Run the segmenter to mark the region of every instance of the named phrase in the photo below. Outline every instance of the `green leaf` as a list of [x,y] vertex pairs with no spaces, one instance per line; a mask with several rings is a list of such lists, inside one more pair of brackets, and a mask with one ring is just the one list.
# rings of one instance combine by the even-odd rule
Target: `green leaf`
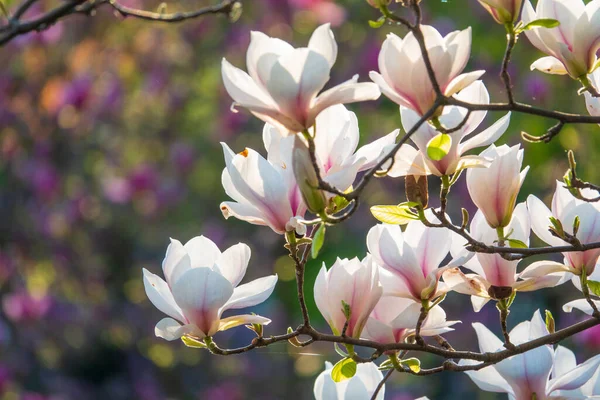
[[207,346],[204,342],[200,341],[199,341],[188,336],[182,336],[181,339],[184,344],[189,347],[194,348],[207,348]]
[[510,239],[510,237],[507,241],[510,247],[515,248],[528,248],[527,244],[522,241],[515,239]]
[[596,281],[589,280],[587,281],[588,287],[593,294],[597,296],[600,296],[600,282]]
[[520,29],[520,31],[523,31],[530,30],[537,27],[549,28],[553,28],[558,27],[561,23],[557,20],[553,19],[539,19],[531,22],[527,24]]
[[573,222],[573,236],[576,236],[578,232],[580,225],[580,220],[579,216],[576,216]]
[[370,20],[368,22],[371,28],[375,28],[375,29],[379,28],[384,25],[385,21],[385,17],[381,16],[378,20],[374,21]]
[[427,144],[427,154],[429,158],[433,160],[438,161],[442,159],[447,155],[450,150],[452,143],[452,139],[450,135],[441,133],[431,139]]
[[381,222],[389,224],[403,225],[413,220],[417,220],[420,218],[411,211],[409,206],[403,205],[378,205],[376,206],[372,206],[370,210],[374,217]]
[[410,359],[401,360],[398,362],[402,365],[407,367],[412,371],[416,373],[419,373],[421,369],[420,366],[420,362],[421,361],[416,358],[408,358]]
[[356,374],[357,368],[357,364],[352,358],[346,358],[336,363],[331,372],[331,377],[334,382],[340,382],[352,378]]
[[334,343],[334,348],[336,352],[337,353],[342,357],[346,358],[349,357],[349,354],[343,350],[339,343]]
[[564,231],[561,221],[556,218],[552,216],[549,219],[552,225],[551,229],[559,238],[563,238],[565,234]]
[[392,362],[389,359],[384,361],[379,365],[378,369],[383,371],[384,370],[394,369],[395,368]]
[[545,310],[545,323],[549,333],[551,333],[551,334],[555,332],[555,321],[552,314],[549,310]]
[[[302,347],[296,335],[293,337],[288,339],[288,342],[295,347]],[[290,334],[294,332],[294,330],[290,327],[287,328],[287,333]]]
[[318,255],[322,247],[324,242],[326,229],[325,224],[321,224],[317,230],[313,238],[311,251],[311,255],[313,259],[317,258]]

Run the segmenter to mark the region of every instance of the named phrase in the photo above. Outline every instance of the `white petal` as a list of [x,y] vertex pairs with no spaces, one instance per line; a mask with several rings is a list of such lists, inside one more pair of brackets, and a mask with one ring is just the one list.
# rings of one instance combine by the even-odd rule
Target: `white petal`
[[547,393],[550,394],[556,390],[572,390],[580,387],[590,380],[600,365],[600,355],[596,355],[567,373],[557,378],[550,381],[549,384]]
[[181,324],[173,319],[169,318],[164,318],[157,323],[155,327],[155,335],[166,340],[171,341],[178,339],[187,334],[193,334],[201,338],[205,335],[198,330],[195,326],[190,324],[181,326]]
[[226,318],[220,320],[218,330],[221,331],[227,330],[241,325],[248,324],[257,324],[268,325],[271,321],[270,319],[257,315],[237,315]]
[[329,23],[327,23],[318,27],[313,33],[309,41],[308,48],[322,55],[328,62],[331,69],[336,59],[338,50],[337,45]]
[[365,161],[360,168],[359,171],[369,170],[373,167],[386,155],[385,148],[389,145],[394,143],[400,132],[398,128],[385,136],[359,148],[353,157],[356,159],[364,158]]
[[264,79],[268,74],[274,63],[281,55],[289,53],[294,49],[291,45],[284,41],[276,38],[272,38],[261,32],[252,31],[251,36],[250,43],[247,51],[246,62],[249,75],[257,82],[264,86]]
[[[491,366],[489,366],[477,371],[467,371],[465,372],[478,387],[482,390],[490,392],[505,393],[512,393],[512,389],[505,379]],[[475,365],[479,362],[472,360],[461,360],[458,365]]]
[[445,95],[450,96],[456,93],[465,88],[480,78],[486,71],[480,70],[479,71],[475,71],[459,75],[450,82],[447,87],[445,91]]
[[224,251],[219,257],[216,262],[220,272],[224,277],[230,281],[233,287],[236,287],[240,282],[244,276],[248,265],[251,253],[250,249],[245,243],[238,243]]
[[479,147],[487,146],[493,143],[501,137],[509,126],[511,113],[509,112],[490,127],[461,144],[459,151],[461,154],[470,150],[471,149]]
[[372,70],[369,74],[370,79],[376,84],[377,84],[383,94],[391,100],[397,104],[400,105],[411,108],[414,108],[410,101],[395,91],[386,81],[382,75]]
[[523,279],[538,277],[541,277],[552,273],[561,272],[570,272],[569,268],[563,264],[552,261],[538,261],[529,265],[519,276]]
[[395,342],[394,334],[391,326],[380,321],[374,318],[369,318],[362,332],[361,337],[362,338],[375,341],[381,343],[391,343]]
[[568,73],[564,66],[562,62],[556,58],[551,56],[547,56],[539,59],[532,63],[530,67],[531,70],[538,70],[548,74],[565,75]]
[[316,400],[338,400],[338,394],[336,384],[331,377],[331,366],[319,374],[315,381],[313,392]]
[[378,99],[381,94],[380,88],[375,84],[368,82],[357,82],[358,77],[357,74],[354,78],[346,82],[333,87],[320,94],[316,99],[313,107],[310,111],[310,115],[314,118],[323,110],[331,106],[338,104],[346,104],[365,101],[374,100]]
[[227,91],[234,101],[244,107],[251,109],[255,108],[262,109],[269,109],[278,110],[271,97],[245,72],[231,65],[227,60],[222,59],[222,76],[225,87]]
[[154,306],[162,312],[182,322],[186,320],[180,307],[177,305],[169,287],[165,281],[156,275],[151,273],[147,270],[143,268],[143,274],[144,286],[147,296]]
[[564,244],[562,240],[554,236],[548,231],[551,224],[549,217],[553,216],[551,212],[542,201],[533,195],[529,195],[527,199],[527,205],[530,216],[531,226],[532,229],[535,234],[546,243],[554,246],[558,246]]
[[495,352],[503,349],[503,342],[487,328],[487,327],[480,323],[473,323],[472,325],[476,332],[479,344],[479,348],[481,352]]
[[273,275],[271,276],[263,277],[237,287],[233,290],[233,294],[224,306],[222,311],[229,309],[236,309],[250,307],[264,302],[272,293],[277,282],[277,275]]
[[577,367],[577,364],[575,354],[570,350],[564,346],[558,345],[555,351],[554,361],[554,365],[552,373],[553,380],[563,376],[573,369]]
[[[571,312],[574,308],[579,310],[583,312],[588,315],[593,315],[593,309],[585,299],[577,299],[579,300],[574,300],[563,305],[563,311],[567,312]],[[600,301],[593,301],[599,309],[600,307]]]
[[[184,246],[191,260],[191,267],[194,268],[205,267],[212,268],[216,261],[221,256],[221,252],[213,241],[203,236],[197,236],[188,241]],[[173,278],[174,283],[178,278]],[[178,271],[180,277],[181,272]],[[179,270],[178,266],[177,270]]]
[[186,270],[191,268],[191,260],[184,246],[178,240],[170,238],[171,241],[167,249],[162,265],[163,273],[167,282],[172,286],[177,278],[173,273],[176,269]]

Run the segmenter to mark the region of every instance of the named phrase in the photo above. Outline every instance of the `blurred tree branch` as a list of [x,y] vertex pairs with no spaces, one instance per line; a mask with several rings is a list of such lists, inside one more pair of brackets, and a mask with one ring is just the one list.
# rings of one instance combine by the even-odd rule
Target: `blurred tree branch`
[[150,21],[173,23],[210,15],[224,14],[232,21],[237,20],[242,13],[242,4],[240,0],[223,0],[217,4],[197,9],[193,11],[168,13],[162,11],[154,12],[127,7],[114,0],[68,0],[56,7],[31,19],[22,20],[23,15],[39,0],[24,0],[11,15],[0,1],[1,9],[5,16],[7,21],[4,25],[0,25],[0,46],[5,45],[16,37],[35,31],[39,32],[47,29],[58,21],[75,14],[93,15],[100,6],[107,5],[113,8],[116,14],[120,15],[124,18],[129,17]]

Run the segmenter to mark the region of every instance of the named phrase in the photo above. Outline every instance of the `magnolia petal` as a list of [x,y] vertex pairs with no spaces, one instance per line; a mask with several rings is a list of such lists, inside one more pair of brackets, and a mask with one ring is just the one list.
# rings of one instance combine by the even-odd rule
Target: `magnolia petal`
[[149,299],[156,308],[162,312],[182,322],[186,321],[186,320],[180,307],[176,303],[170,288],[165,281],[156,275],[151,273],[144,268],[143,271],[143,278],[145,291]]
[[577,367],[577,364],[575,354],[570,350],[564,346],[558,345],[555,351],[554,360],[554,365],[552,374],[552,378],[556,379],[561,377]]
[[450,96],[456,93],[465,88],[480,78],[485,72],[484,70],[475,71],[459,75],[450,82],[447,87],[444,94]]
[[396,341],[395,339],[393,330],[391,326],[380,321],[374,318],[368,318],[367,322],[362,332],[361,337],[366,339],[375,341],[381,343],[392,343]]
[[478,312],[491,300],[489,297],[471,296],[471,301],[474,311],[474,312]]
[[272,38],[261,32],[255,31],[251,31],[250,36],[250,42],[246,56],[246,63],[249,75],[257,82],[264,85],[264,80],[268,75],[274,63],[278,57],[289,52],[293,51],[293,47],[285,41],[276,38]]
[[558,273],[554,273],[549,275],[536,277],[527,279],[523,281],[519,281],[514,284],[513,288],[517,291],[525,292],[538,290],[543,288],[554,287],[564,282],[563,278],[563,274]]
[[[388,175],[391,177],[397,177],[409,175],[425,176],[431,174],[431,172],[426,164],[425,164],[422,153],[417,150],[413,147],[404,143],[396,153],[393,160],[393,164],[390,169],[389,162],[382,168],[389,169]],[[388,152],[392,150],[386,148],[384,152]]]
[[482,353],[491,352],[495,352],[503,349],[503,342],[495,335],[484,325],[478,322],[471,324],[476,333],[478,340],[479,348]]
[[380,88],[381,93],[397,104],[400,105],[411,108],[414,108],[410,101],[395,91],[386,81],[382,75],[372,70],[369,74],[370,79]]
[[257,315],[237,315],[226,318],[220,320],[219,324],[218,331],[222,331],[230,329],[241,325],[248,324],[257,324],[268,325],[271,321],[270,319]]
[[319,374],[315,381],[313,392],[316,400],[337,400],[338,398],[337,386],[331,377],[331,372],[332,366],[330,362],[325,362],[326,369]]
[[[221,211],[225,219],[227,219],[232,216],[238,219],[257,225],[269,225],[268,221],[265,220],[261,212],[256,208],[248,204],[244,204],[233,202],[221,202],[220,207]],[[285,232],[272,226],[276,233],[282,234]]]
[[540,277],[553,273],[562,272],[573,272],[570,268],[563,264],[552,261],[548,261],[544,260],[535,262],[530,265],[523,271],[521,273],[519,277],[523,279],[531,278]]
[[164,318],[158,322],[155,327],[155,335],[166,340],[171,341],[178,339],[187,334],[193,334],[201,339],[204,337],[204,334],[200,331],[192,324],[182,325],[178,322],[173,319],[169,318]]
[[240,69],[233,66],[224,58],[222,60],[222,77],[226,90],[236,103],[251,110],[254,108],[265,109],[270,109],[277,110],[277,107],[270,96],[245,72]]
[[337,57],[338,47],[329,23],[327,23],[318,27],[313,33],[308,44],[308,48],[322,55],[328,62],[331,69]]
[[533,195],[529,195],[527,199],[527,207],[530,215],[531,227],[534,233],[543,241],[553,246],[558,246],[565,243],[560,239],[553,236],[549,231],[551,223],[549,218],[553,216],[551,211],[542,201]]
[[452,268],[445,271],[442,276],[444,281],[451,291],[455,291],[462,294],[478,296],[489,297],[487,294],[487,289],[482,279],[479,275],[471,274],[466,275],[458,268]]
[[263,277],[239,286],[234,289],[231,297],[223,307],[221,311],[229,309],[236,309],[250,307],[264,302],[272,293],[277,282],[277,275],[270,275],[272,276]]
[[[579,300],[574,300],[563,305],[563,311],[567,312],[571,312],[573,309],[577,309],[583,312],[588,315],[592,315],[594,311],[589,303],[584,299],[577,299]],[[594,302],[599,309],[600,307],[600,301],[594,300]]]
[[564,75],[568,74],[562,62],[556,58],[551,56],[542,57],[530,65],[530,70],[538,70],[547,74]]
[[[162,265],[163,273],[167,282],[170,286],[175,282],[176,278],[172,274],[176,268],[183,270],[191,269],[191,260],[186,250],[180,241],[171,238]],[[181,268],[177,268],[181,265]]]
[[600,364],[600,355],[596,355],[567,373],[549,382],[547,391],[548,395],[557,390],[573,390],[578,388],[585,384],[594,374]]
[[364,158],[364,162],[359,169],[359,171],[364,171],[373,168],[386,154],[385,150],[387,146],[395,144],[394,143],[401,130],[397,129],[387,135],[359,148],[353,157],[356,159]]
[[320,94],[315,100],[314,105],[310,111],[310,115],[312,120],[322,111],[331,106],[338,104],[345,104],[372,100],[376,100],[381,94],[380,88],[376,84],[369,82],[357,82],[358,78],[358,74],[354,78],[346,82],[336,86]]
[[507,129],[509,125],[511,113],[509,112],[484,131],[474,136],[460,145],[459,150],[461,154],[474,148],[487,146],[493,143],[501,137]]
[[[221,256],[221,252],[214,242],[203,236],[198,236],[189,240],[184,246],[185,249],[191,260],[191,268],[207,267],[212,268],[216,261]],[[180,266],[176,270],[179,275],[180,276],[185,270],[180,271]],[[175,282],[176,278],[172,280]]]
[[237,287],[244,276],[248,265],[251,253],[249,246],[243,243],[239,243],[233,246],[232,246],[223,252],[216,261],[220,272],[224,277],[230,281],[233,287]]

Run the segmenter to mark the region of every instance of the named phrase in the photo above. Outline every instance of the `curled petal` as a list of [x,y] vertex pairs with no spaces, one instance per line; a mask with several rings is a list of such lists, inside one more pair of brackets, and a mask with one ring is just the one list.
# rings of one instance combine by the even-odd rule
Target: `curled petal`
[[218,331],[222,331],[230,329],[241,325],[248,324],[257,324],[268,325],[271,321],[270,319],[257,315],[237,315],[226,318],[220,320],[218,328]]
[[155,335],[166,340],[171,341],[178,339],[187,334],[192,334],[197,337],[201,339],[205,336],[200,330],[192,324],[182,325],[178,322],[173,319],[169,318],[164,318],[159,321],[155,327]]
[[539,59],[532,63],[530,67],[531,70],[538,70],[547,74],[564,75],[568,73],[561,61],[556,58],[551,56],[547,56]]

